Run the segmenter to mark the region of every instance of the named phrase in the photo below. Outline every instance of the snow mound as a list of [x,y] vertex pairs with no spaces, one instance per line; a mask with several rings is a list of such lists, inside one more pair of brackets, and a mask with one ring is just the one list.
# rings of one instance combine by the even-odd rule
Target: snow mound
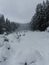
[[47,32],[33,32],[29,31],[27,32],[21,31],[23,32],[15,32],[11,34],[7,35],[0,35],[0,65],[49,65],[49,33]]

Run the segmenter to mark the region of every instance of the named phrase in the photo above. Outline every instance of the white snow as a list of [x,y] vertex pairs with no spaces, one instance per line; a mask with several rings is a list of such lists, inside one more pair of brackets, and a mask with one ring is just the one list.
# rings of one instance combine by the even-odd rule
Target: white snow
[[[7,35],[0,35],[0,65],[49,65],[49,32],[37,32],[35,31],[36,32],[27,31],[29,32],[24,31],[26,32],[22,31],[23,32],[20,31],[18,32],[17,32]],[[7,40],[8,38],[8,42]],[[25,64],[26,63],[28,64]]]
[[46,31],[49,32],[49,27],[47,27]]

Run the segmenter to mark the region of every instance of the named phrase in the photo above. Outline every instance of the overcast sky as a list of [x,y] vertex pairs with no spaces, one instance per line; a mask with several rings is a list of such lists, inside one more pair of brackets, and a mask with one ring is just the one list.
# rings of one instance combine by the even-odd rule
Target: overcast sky
[[44,0],[0,0],[0,14],[4,14],[4,16],[8,18],[12,21],[18,22],[25,23],[30,21],[32,17],[35,12],[36,5]]

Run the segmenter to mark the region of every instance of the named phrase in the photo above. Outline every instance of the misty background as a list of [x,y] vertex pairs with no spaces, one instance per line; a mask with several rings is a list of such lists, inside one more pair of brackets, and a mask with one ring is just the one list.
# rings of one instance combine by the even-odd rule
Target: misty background
[[4,14],[5,18],[7,18],[11,20],[12,21],[18,22],[21,23],[26,23],[30,22],[31,19],[35,12],[36,5],[39,3],[42,3],[44,1],[42,0],[0,0],[0,14]]

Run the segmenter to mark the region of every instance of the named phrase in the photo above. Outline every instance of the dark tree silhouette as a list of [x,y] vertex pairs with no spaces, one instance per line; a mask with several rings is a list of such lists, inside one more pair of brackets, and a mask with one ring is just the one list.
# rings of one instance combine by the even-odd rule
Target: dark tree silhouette
[[0,34],[3,34],[4,32],[9,33],[14,32],[19,26],[19,24],[14,22],[11,22],[7,17],[5,21],[4,15],[0,15]]
[[36,30],[45,31],[46,29],[49,25],[49,1],[47,0],[46,1],[46,2],[43,1],[42,5],[41,3],[37,5],[36,10],[36,12],[32,18],[31,23],[31,28],[32,30]]

